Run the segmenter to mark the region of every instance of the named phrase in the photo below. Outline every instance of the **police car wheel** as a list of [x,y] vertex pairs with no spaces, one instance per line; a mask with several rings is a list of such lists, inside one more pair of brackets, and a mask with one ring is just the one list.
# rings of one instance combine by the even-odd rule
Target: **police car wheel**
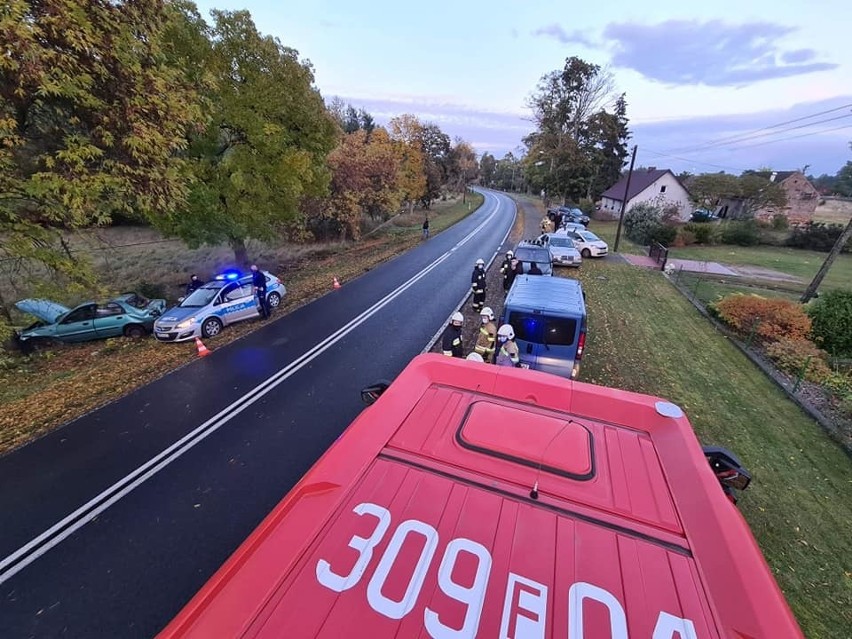
[[210,318],[205,320],[201,328],[202,336],[206,338],[214,337],[220,333],[223,326],[221,321],[215,318]]
[[271,309],[276,309],[279,305],[281,301],[281,296],[277,293],[274,292],[269,295],[267,299],[268,305]]

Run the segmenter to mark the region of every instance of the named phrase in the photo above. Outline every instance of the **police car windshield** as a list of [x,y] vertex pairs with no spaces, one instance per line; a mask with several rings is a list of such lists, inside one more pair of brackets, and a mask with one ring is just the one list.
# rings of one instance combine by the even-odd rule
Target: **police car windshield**
[[578,233],[581,237],[587,241],[599,241],[600,238],[593,233],[588,231],[582,232],[584,231],[578,231]]
[[193,292],[182,301],[179,306],[182,308],[198,308],[206,306],[211,303],[217,294],[225,284],[225,282],[217,282],[209,282],[202,287]]

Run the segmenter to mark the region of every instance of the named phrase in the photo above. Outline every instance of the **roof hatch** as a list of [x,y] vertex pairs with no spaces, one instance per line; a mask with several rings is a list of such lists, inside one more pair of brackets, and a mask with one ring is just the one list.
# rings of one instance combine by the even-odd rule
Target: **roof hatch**
[[470,450],[489,455],[577,480],[590,480],[595,474],[592,435],[583,425],[569,419],[564,419],[479,400],[471,405],[455,437],[460,445]]

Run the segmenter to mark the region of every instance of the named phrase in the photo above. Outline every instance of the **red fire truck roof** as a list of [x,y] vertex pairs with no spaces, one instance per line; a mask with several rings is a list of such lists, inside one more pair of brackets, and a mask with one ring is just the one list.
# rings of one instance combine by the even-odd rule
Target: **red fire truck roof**
[[684,414],[674,405],[656,398],[567,380],[541,373],[424,355],[415,359],[372,408],[366,409],[167,628],[160,637],[475,637],[733,638],[742,639],[802,637],[796,623],[738,509],[726,499]]

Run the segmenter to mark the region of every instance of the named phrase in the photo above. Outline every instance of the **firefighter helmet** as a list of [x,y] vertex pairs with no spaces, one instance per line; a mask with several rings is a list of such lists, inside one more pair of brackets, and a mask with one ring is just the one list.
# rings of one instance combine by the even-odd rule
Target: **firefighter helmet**
[[485,363],[483,358],[479,353],[473,352],[466,357],[467,360],[474,361],[481,363]]
[[498,336],[508,339],[515,339],[515,333],[513,327],[509,324],[503,324],[498,330]]
[[478,258],[476,262],[476,266],[483,266],[484,268],[485,262],[482,258]]
[[493,311],[490,307],[487,306],[482,308],[480,312],[480,316],[485,317],[492,321],[496,318]]
[[452,324],[458,323],[459,325],[463,324],[464,320],[462,313],[458,312],[456,312],[452,314],[451,319],[451,323],[454,323]]

